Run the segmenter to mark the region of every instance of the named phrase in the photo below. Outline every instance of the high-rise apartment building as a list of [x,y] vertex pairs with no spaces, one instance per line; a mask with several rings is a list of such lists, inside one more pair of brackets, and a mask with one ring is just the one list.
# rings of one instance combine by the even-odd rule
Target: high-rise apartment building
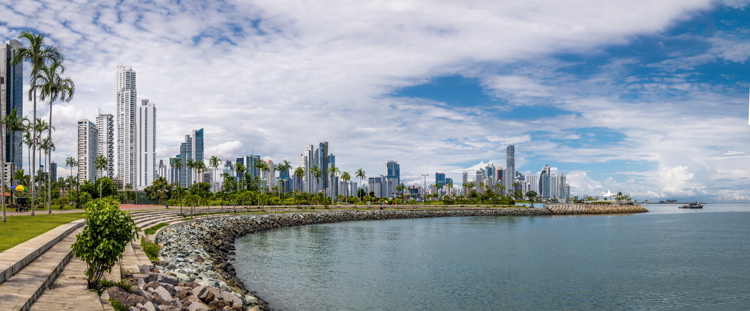
[[98,112],[96,120],[96,125],[98,133],[98,148],[97,154],[105,157],[107,161],[107,168],[98,173],[100,177],[107,177],[114,178],[114,172],[115,163],[114,152],[114,116],[111,114],[102,114],[100,110]]
[[117,140],[116,144],[117,154],[117,175],[123,187],[129,184],[134,187],[136,182],[137,154],[137,138],[136,115],[137,102],[136,79],[136,72],[129,66],[117,65],[116,78],[116,130]]
[[154,103],[150,103],[148,99],[143,99],[138,109],[137,118],[138,138],[137,179],[138,189],[142,189],[152,184],[155,179],[156,163],[155,153],[156,143],[156,107]]
[[541,199],[550,199],[550,169],[548,165],[545,165],[541,171],[540,171],[538,183],[539,184],[538,189],[539,189],[538,194]]
[[50,163],[50,168],[49,172],[51,176],[50,176],[52,181],[57,181],[57,163],[53,161],[51,162]]
[[505,184],[506,193],[512,194],[514,190],[514,186],[513,184],[515,180],[516,173],[515,172],[515,161],[514,156],[515,150],[514,145],[509,145],[506,150],[506,164],[505,173],[504,173],[506,177]]
[[97,155],[98,144],[97,143],[98,135],[96,126],[88,120],[78,120],[77,142],[78,182],[82,184],[87,180],[95,181],[96,175],[96,170],[94,162]]
[[203,179],[192,169],[187,167],[188,160],[203,162],[204,160],[204,132],[203,128],[198,130],[193,130],[192,135],[185,135],[185,142],[180,144],[180,154],[179,158],[181,162],[181,165],[179,173],[180,186],[184,187],[188,187],[193,184],[200,182]]
[[396,161],[392,160],[386,162],[386,175],[388,178],[392,178],[396,180],[396,185],[401,184],[400,177],[400,166]]
[[[18,49],[23,48],[23,46],[18,40],[10,40],[0,45],[0,119],[10,114],[15,110],[16,115],[21,119],[23,114],[23,100],[24,96],[23,79],[23,63],[12,65],[11,60]],[[0,162],[12,162],[14,167],[19,168],[23,167],[22,131],[14,131],[10,132],[4,131],[5,135],[4,155]]]

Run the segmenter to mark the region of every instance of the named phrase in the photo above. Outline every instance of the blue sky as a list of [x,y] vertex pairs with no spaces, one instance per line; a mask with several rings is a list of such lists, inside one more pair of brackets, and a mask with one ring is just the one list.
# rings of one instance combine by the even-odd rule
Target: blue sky
[[184,135],[194,128],[206,128],[206,153],[230,160],[253,150],[275,161],[288,160],[297,165],[304,146],[326,140],[344,172],[363,168],[372,176],[383,173],[387,159],[400,162],[403,181],[422,184],[421,174],[445,173],[456,181],[489,162],[505,167],[505,146],[516,144],[517,170],[537,173],[546,163],[567,175],[573,193],[600,194],[609,190],[627,192],[640,199],[700,199],[706,201],[750,201],[750,126],[748,122],[748,92],[750,77],[750,8],[747,0],[633,1],[622,2],[582,1],[530,1],[519,3],[476,1],[386,1],[363,4],[326,1],[164,1],[85,4],[61,1],[1,0],[0,39],[15,38],[22,29],[45,33],[65,51],[68,71],[79,89],[73,102],[55,104],[57,163],[75,152],[75,120],[94,117],[97,108],[113,113],[115,65],[131,65],[138,74],[138,97],[156,103],[158,111],[157,153],[161,159],[175,154]]

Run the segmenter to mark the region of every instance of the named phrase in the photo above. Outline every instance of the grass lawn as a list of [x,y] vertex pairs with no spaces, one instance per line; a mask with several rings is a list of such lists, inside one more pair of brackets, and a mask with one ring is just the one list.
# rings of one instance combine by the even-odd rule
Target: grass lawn
[[73,213],[45,215],[38,215],[34,217],[28,216],[9,216],[7,223],[0,221],[0,252],[4,251],[61,225],[75,220],[83,218],[84,212],[79,213]]

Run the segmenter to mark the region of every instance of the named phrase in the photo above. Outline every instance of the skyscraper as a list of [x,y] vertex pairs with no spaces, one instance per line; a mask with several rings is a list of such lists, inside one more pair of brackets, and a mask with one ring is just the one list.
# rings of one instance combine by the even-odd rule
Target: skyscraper
[[508,145],[506,152],[506,169],[505,173],[504,173],[506,177],[505,184],[506,193],[512,194],[514,190],[513,184],[516,176],[515,171],[515,165],[514,154],[515,150],[514,145]]
[[98,133],[98,148],[97,155],[103,155],[107,160],[107,168],[98,174],[102,174],[98,177],[102,177],[106,176],[112,178],[114,177],[115,158],[114,157],[114,118],[112,114],[103,114],[99,110],[96,120],[96,125]]
[[78,172],[78,182],[82,184],[87,180],[93,181],[96,177],[96,170],[94,162],[97,155],[97,150],[98,146],[97,142],[98,136],[97,130],[94,124],[88,120],[78,120],[77,150]]
[[328,142],[320,142],[317,151],[318,157],[319,167],[321,171],[321,178],[320,186],[319,190],[323,190],[328,189],[328,166],[329,168],[328,161]]
[[438,187],[436,188],[441,188],[445,183],[445,174],[443,173],[436,173],[435,178],[435,185]]
[[[0,45],[0,118],[3,118],[15,109],[17,117],[22,118],[23,112],[23,63],[12,65],[11,60],[16,50],[24,47],[18,40],[11,40]],[[5,132],[4,158],[2,162],[10,162],[17,168],[23,167],[22,135],[21,131]]]
[[392,178],[396,180],[396,185],[401,184],[400,177],[400,166],[397,162],[393,160],[389,160],[386,164],[386,175],[388,178]]
[[545,165],[541,171],[540,171],[538,183],[539,184],[538,189],[538,194],[541,199],[548,199],[550,196],[550,169],[548,165]]
[[143,99],[138,109],[137,119],[138,137],[137,181],[138,189],[142,189],[152,184],[155,178],[156,164],[155,152],[156,142],[156,109],[155,104],[150,103],[148,99]]
[[117,139],[117,174],[123,186],[130,184],[134,186],[136,179],[136,170],[137,164],[136,160],[137,146],[136,107],[137,92],[136,91],[136,72],[129,66],[117,65],[116,80],[116,117]]
[[181,143],[180,148],[180,153],[179,158],[181,162],[181,166],[179,174],[180,186],[187,187],[202,180],[202,176],[197,176],[196,172],[192,169],[187,167],[188,160],[203,162],[204,158],[203,129],[193,130],[192,135],[185,135],[185,142]]
[[50,163],[50,171],[49,171],[51,176],[50,176],[52,181],[57,181],[57,163],[53,161],[51,162]]

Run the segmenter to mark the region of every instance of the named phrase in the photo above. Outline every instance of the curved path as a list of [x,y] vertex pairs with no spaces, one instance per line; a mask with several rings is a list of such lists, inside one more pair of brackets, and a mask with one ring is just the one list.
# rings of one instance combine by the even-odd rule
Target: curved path
[[[92,291],[86,290],[85,264],[72,256],[71,246],[75,241],[76,236],[82,229],[84,220],[77,220],[51,230],[35,238],[0,253],[0,310],[112,310],[105,292],[100,298]],[[140,240],[135,240],[127,244],[122,260],[104,277],[110,281],[119,282],[123,274],[140,273],[140,266],[148,266],[152,265],[140,247]],[[136,211],[130,212],[139,228],[144,230],[160,223],[174,223],[183,221],[183,217],[179,215],[179,209],[165,209],[160,205],[158,210]],[[154,239],[148,236],[142,231],[141,235]],[[206,211],[201,209],[196,212]]]

